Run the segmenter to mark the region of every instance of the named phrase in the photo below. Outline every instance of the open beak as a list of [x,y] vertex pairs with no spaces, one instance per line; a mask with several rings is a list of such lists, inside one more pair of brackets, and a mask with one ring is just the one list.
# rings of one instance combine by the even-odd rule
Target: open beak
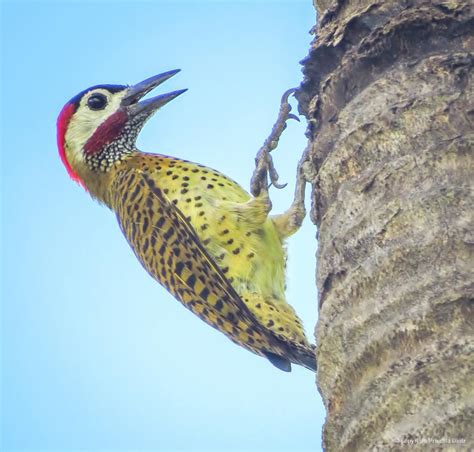
[[163,94],[141,101],[139,100],[141,99],[152,90],[164,82],[178,73],[181,69],[177,69],[156,75],[128,88],[127,95],[123,98],[121,103],[127,110],[130,116],[134,117],[143,113],[148,116],[187,90],[188,89],[179,90]]

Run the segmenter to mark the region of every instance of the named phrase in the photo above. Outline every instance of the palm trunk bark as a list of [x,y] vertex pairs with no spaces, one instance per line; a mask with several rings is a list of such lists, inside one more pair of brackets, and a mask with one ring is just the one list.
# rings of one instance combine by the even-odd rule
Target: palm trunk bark
[[318,22],[309,55],[303,62],[305,79],[298,94],[300,109],[309,121],[308,133],[311,161],[314,167],[312,219],[318,227],[317,284],[319,292],[319,320],[316,329],[318,369],[317,384],[328,412],[323,434],[323,446],[327,451],[401,449],[404,444],[427,445],[432,448],[473,446],[474,391],[473,340],[474,325],[472,248],[474,241],[472,183],[474,176],[472,161],[473,84],[472,79],[474,36],[472,1],[410,0],[316,0]]

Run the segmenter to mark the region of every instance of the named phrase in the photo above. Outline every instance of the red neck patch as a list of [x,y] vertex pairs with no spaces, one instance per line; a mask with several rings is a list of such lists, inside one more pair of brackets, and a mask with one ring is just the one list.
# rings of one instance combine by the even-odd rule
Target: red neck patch
[[70,177],[76,182],[83,186],[84,186],[83,181],[79,178],[78,174],[74,171],[69,162],[66,155],[65,148],[65,136],[67,129],[69,123],[77,107],[72,103],[67,103],[61,111],[57,121],[57,143],[60,157]]
[[95,131],[93,135],[89,138],[84,147],[85,153],[91,155],[95,154],[102,150],[105,146],[114,140],[122,131],[128,119],[126,112],[122,109],[120,109],[106,119]]

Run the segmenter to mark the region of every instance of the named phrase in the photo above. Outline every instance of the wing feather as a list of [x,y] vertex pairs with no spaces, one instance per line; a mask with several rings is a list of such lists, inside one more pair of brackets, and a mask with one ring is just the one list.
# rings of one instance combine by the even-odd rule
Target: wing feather
[[122,172],[117,175],[112,188],[113,198],[112,202],[120,227],[137,257],[149,274],[153,277],[189,309],[207,323],[221,331],[238,344],[260,355],[265,355],[268,351],[285,357],[288,352],[288,346],[262,325],[258,321],[236,292],[223,273],[201,243],[194,229],[181,212],[146,173],[135,169]]

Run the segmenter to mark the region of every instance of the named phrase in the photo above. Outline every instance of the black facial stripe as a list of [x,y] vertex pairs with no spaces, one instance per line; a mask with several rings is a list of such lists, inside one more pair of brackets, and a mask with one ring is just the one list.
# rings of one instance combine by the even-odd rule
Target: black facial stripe
[[74,104],[76,107],[79,105],[80,101],[85,94],[93,90],[98,89],[103,89],[108,91],[111,93],[116,93],[121,91],[127,88],[127,86],[125,85],[117,85],[106,84],[102,85],[96,85],[86,89],[81,92],[72,98],[69,102]]

